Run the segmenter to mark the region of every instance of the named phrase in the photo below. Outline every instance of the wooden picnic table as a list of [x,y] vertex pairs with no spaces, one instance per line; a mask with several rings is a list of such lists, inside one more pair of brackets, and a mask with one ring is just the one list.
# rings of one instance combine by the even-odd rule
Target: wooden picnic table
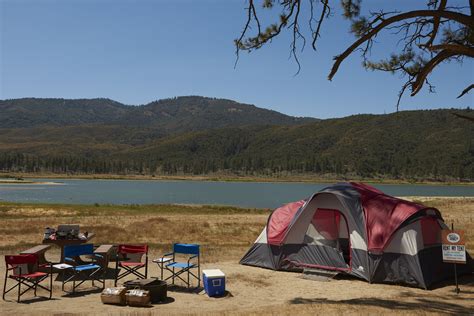
[[52,245],[38,245],[23,251],[19,253],[22,254],[34,254],[38,255],[38,260],[39,265],[42,265],[47,264],[47,261],[45,257],[45,252],[52,247],[50,246]]
[[61,250],[61,254],[60,261],[62,264],[64,261],[64,247],[70,245],[76,245],[86,243],[90,241],[95,235],[94,233],[89,233],[86,239],[57,239],[51,240],[53,239],[43,239],[43,244],[53,244],[59,246]]

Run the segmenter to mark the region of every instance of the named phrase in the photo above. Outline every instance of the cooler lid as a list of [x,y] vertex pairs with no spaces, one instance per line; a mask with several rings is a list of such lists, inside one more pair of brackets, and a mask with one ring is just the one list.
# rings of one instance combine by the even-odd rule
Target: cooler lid
[[203,270],[203,274],[207,277],[209,278],[216,277],[225,277],[225,274],[219,269],[206,269],[208,270]]

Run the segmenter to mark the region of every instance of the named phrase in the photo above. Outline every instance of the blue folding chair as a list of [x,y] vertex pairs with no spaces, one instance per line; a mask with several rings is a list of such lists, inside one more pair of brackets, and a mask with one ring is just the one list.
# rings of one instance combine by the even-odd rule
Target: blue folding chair
[[[105,288],[105,281],[103,267],[96,262],[104,258],[100,255],[94,253],[94,248],[92,244],[82,244],[78,245],[70,245],[64,247],[64,251],[65,263],[72,265],[72,267],[67,271],[72,273],[67,277],[63,277],[62,286],[63,292],[65,284],[72,281],[73,282],[72,293],[74,293],[76,288],[86,281],[91,280],[92,282],[92,286],[95,286],[94,281],[97,281],[102,284],[102,288]],[[80,256],[87,256],[92,257],[92,262],[84,262]],[[76,281],[80,281],[77,285]]]
[[[176,283],[175,282],[175,278],[178,278],[182,281],[187,284],[188,288],[190,287],[190,275],[198,280],[197,288],[200,286],[200,245],[196,244],[185,244],[175,243],[173,246],[173,252],[165,254],[161,259],[161,262],[166,262],[165,259],[167,257],[172,256],[171,260],[168,261],[169,263],[162,264],[161,267],[163,270],[163,267],[170,272],[171,272],[171,276],[170,276],[164,280],[172,279],[172,284]],[[182,255],[184,256],[189,255],[186,262],[181,262],[177,261],[177,256]],[[181,277],[183,273],[187,273],[187,281]],[[197,275],[192,272],[191,269],[197,269],[198,271]]]

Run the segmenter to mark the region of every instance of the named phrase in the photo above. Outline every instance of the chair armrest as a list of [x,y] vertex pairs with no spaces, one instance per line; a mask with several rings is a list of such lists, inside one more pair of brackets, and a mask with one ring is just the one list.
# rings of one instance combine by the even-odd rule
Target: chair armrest
[[164,258],[172,255],[174,256],[174,252],[170,252],[172,253],[167,253],[162,256],[161,259],[162,264],[164,259]]
[[190,262],[190,261],[195,258],[200,256],[198,255],[194,255],[190,257],[189,256],[188,262],[188,266]]

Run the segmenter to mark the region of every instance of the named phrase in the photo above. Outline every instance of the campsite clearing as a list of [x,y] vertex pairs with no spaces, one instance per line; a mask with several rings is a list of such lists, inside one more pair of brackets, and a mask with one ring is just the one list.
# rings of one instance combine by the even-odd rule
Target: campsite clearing
[[[290,314],[378,314],[398,312],[404,314],[455,314],[470,313],[474,308],[474,277],[468,276],[460,278],[461,295],[456,295],[453,291],[454,286],[448,282],[440,284],[431,291],[396,285],[371,284],[355,278],[339,277],[328,282],[321,282],[303,279],[299,273],[281,272],[244,266],[237,263],[256,238],[265,224],[270,210],[251,210],[226,207],[190,206],[103,206],[35,205],[0,203],[0,219],[2,239],[0,245],[1,254],[14,253],[40,243],[44,228],[66,223],[81,223],[81,229],[96,233],[95,244],[131,241],[151,244],[151,259],[169,249],[173,241],[201,243],[204,268],[218,268],[226,273],[228,297],[216,299],[201,295],[170,291],[168,296],[172,298],[167,304],[157,305],[149,309],[142,309],[102,305],[98,292],[89,292],[86,286],[83,293],[73,297],[64,295],[60,290],[60,283],[56,282],[52,301],[38,299],[28,301],[28,294],[23,304],[1,301],[0,306],[1,313],[21,315],[32,314],[150,314],[154,313],[167,314]],[[414,199],[439,209],[448,224],[454,221],[455,227],[466,231],[467,249],[472,255],[474,251],[474,199],[424,199],[419,197]],[[60,255],[56,248],[47,252],[47,259],[54,260]],[[156,265],[150,264],[152,276],[159,276]],[[2,259],[0,274],[4,274],[5,265]],[[114,283],[109,280],[106,285],[110,286]]]

